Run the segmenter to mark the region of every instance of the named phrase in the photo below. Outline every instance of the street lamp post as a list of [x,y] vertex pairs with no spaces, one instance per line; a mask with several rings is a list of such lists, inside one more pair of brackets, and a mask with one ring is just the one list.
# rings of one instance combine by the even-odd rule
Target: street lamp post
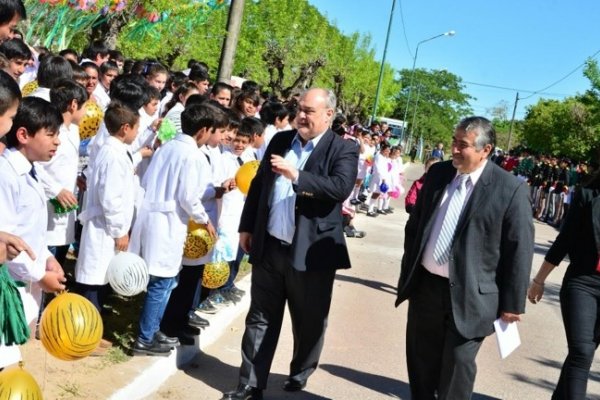
[[392,23],[396,0],[393,0],[390,15],[384,47],[380,69],[376,90],[374,103],[371,121],[372,123],[376,119],[376,115],[382,82],[384,71],[385,62],[388,44]]
[[[408,92],[406,105],[403,120],[403,128],[407,127],[406,126],[406,122],[410,101],[413,83],[416,64],[418,54],[419,46],[424,43],[444,36],[455,36],[455,30],[450,30],[450,31],[437,35],[421,41],[417,45],[415,51],[411,73],[411,75]],[[403,130],[403,137],[404,135],[404,128]]]

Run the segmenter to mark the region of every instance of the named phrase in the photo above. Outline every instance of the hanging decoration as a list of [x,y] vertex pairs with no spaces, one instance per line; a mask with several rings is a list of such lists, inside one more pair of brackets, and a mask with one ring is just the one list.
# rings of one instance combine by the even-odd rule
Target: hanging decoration
[[72,40],[78,35],[85,34],[91,29],[104,23],[113,18],[125,18],[128,22],[125,28],[126,34],[129,39],[142,40],[148,35],[157,39],[164,33],[172,32],[176,27],[184,27],[188,32],[206,22],[211,12],[226,4],[224,0],[193,0],[173,2],[168,0],[26,0],[27,13],[32,16],[26,36],[26,42],[35,44],[38,37],[37,43],[46,47],[60,50],[68,47]]

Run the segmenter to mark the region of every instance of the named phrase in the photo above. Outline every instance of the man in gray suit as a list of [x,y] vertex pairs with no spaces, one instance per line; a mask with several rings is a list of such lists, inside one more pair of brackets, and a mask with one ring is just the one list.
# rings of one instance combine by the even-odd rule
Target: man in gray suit
[[397,306],[405,300],[409,300],[406,344],[408,373],[413,400],[447,399],[458,400],[471,398],[476,372],[475,358],[484,338],[493,332],[493,321],[499,317],[508,322],[519,321],[524,308],[533,255],[534,233],[528,185],[487,160],[494,149],[496,137],[492,123],[483,117],[470,117],[461,121],[456,128],[451,146],[452,160],[434,164],[429,171],[414,209],[405,228],[404,254],[398,288]]

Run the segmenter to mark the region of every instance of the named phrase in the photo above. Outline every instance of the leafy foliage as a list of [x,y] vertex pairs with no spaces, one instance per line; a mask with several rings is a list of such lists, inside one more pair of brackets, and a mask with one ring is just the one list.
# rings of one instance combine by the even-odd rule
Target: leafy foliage
[[[472,113],[469,101],[475,98],[464,92],[465,87],[460,77],[445,70],[435,70],[415,69],[412,88],[407,116],[408,130],[415,137],[422,136],[425,141],[433,143],[438,141],[449,143],[453,133],[453,128],[460,119]],[[406,69],[400,72],[400,83],[402,88],[397,97],[397,107],[394,111],[394,117],[403,120],[410,89],[411,71]]]

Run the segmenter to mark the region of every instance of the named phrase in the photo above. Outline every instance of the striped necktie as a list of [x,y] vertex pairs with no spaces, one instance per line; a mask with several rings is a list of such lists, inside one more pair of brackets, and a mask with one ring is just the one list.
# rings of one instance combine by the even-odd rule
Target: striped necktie
[[443,222],[433,253],[433,257],[438,265],[443,265],[448,261],[456,227],[465,202],[467,190],[466,185],[469,178],[469,174],[460,174],[454,181],[454,190],[449,201],[445,216]]

